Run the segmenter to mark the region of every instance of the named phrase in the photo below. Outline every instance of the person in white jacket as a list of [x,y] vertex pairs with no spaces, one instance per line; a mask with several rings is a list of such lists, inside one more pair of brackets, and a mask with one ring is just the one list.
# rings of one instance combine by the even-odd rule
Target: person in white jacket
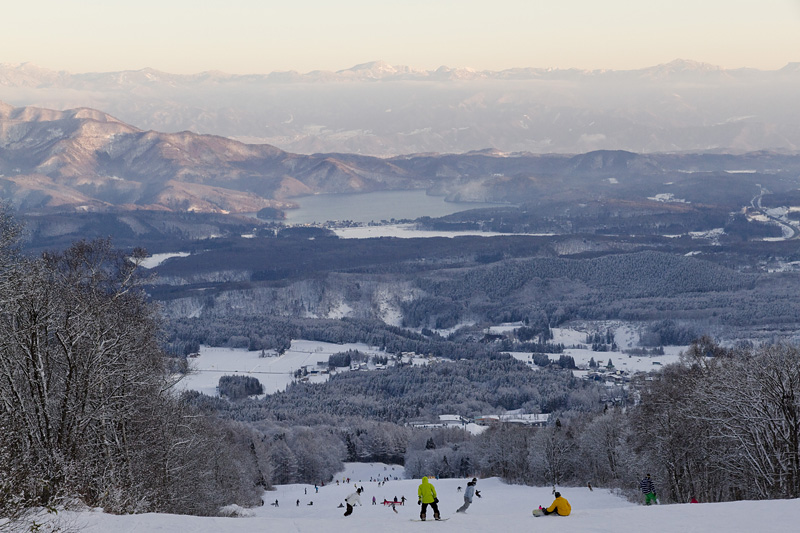
[[472,481],[468,482],[465,490],[463,495],[464,497],[464,504],[455,512],[462,513],[466,511],[472,503],[475,490],[475,486],[477,482],[477,478],[473,478]]
[[346,510],[343,516],[348,516],[352,514],[354,506],[356,503],[360,506],[362,505],[360,501],[360,496],[362,489],[358,488],[355,492],[346,497],[345,501],[346,505]]

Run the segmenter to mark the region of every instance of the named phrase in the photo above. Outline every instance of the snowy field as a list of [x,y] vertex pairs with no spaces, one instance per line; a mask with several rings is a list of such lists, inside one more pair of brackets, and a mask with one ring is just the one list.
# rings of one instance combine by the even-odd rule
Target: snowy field
[[[346,470],[336,477],[340,484],[330,483],[315,492],[313,485],[285,485],[264,494],[265,505],[245,512],[252,515],[238,518],[216,518],[155,514],[115,516],[97,512],[62,512],[59,516],[65,525],[71,525],[87,533],[191,532],[196,533],[236,533],[256,531],[312,533],[376,532],[387,533],[434,530],[443,533],[470,532],[493,533],[501,531],[508,533],[531,531],[550,533],[609,533],[651,531],[661,533],[692,533],[705,532],[750,533],[761,531],[795,531],[800,519],[800,500],[752,501],[717,504],[685,504],[646,506],[633,504],[601,488],[557,487],[572,506],[572,514],[567,517],[550,516],[532,517],[531,510],[539,505],[549,505],[553,498],[550,487],[542,488],[508,485],[495,478],[478,480],[477,487],[483,498],[475,498],[466,515],[453,512],[464,502],[456,487],[466,485],[466,479],[431,480],[438,494],[443,522],[430,521],[412,522],[419,514],[416,497],[419,480],[404,480],[402,467],[377,464],[348,464]],[[364,487],[361,507],[357,506],[350,517],[343,517],[344,509],[337,506],[354,490],[354,483]],[[406,505],[397,507],[397,513],[380,504],[384,500],[396,497],[407,497]],[[370,479],[385,477],[393,478],[382,486]],[[346,477],[352,478],[349,486],[341,481]],[[278,499],[278,508],[269,504]],[[372,506],[373,495],[379,504]]]
[[480,236],[489,237],[494,236],[527,235],[532,236],[553,235],[551,234],[526,234],[504,233],[477,231],[445,231],[423,230],[417,229],[416,225],[412,223],[405,224],[390,224],[371,226],[336,228],[331,228],[334,233],[341,238],[352,239],[359,239],[383,237],[410,238],[419,238],[444,237],[451,238],[461,236]]
[[[584,348],[565,348],[563,354],[572,356],[578,368],[588,364],[592,358],[602,366],[606,366],[610,359],[615,369],[631,372],[659,370],[664,365],[678,362],[681,353],[687,350],[689,346],[664,346],[664,355],[629,355],[620,351],[614,352],[599,352]],[[550,342],[567,346],[586,345],[587,331],[604,331],[605,327],[594,324],[590,329],[563,328],[552,328],[553,338]],[[619,323],[609,327],[614,331],[614,338],[620,349],[630,349],[638,345],[638,334],[632,325]],[[490,333],[500,334],[508,332],[521,327],[521,323],[495,325],[489,328]],[[532,363],[532,354],[528,352],[509,352],[513,357],[524,362]],[[562,354],[549,354],[551,359],[557,359]],[[580,376],[580,371],[575,373]]]
[[[261,351],[201,346],[200,355],[189,359],[193,372],[178,383],[177,387],[182,390],[194,390],[216,397],[219,378],[224,375],[243,375],[257,378],[264,387],[266,394],[282,391],[294,380],[293,372],[305,366],[309,369],[326,369],[329,355],[349,350],[357,350],[370,355],[387,355],[379,349],[359,343],[338,344],[304,340],[293,340],[290,349],[280,356],[273,351],[266,351],[267,357],[261,357]],[[621,352],[598,352],[581,348],[566,348],[563,354],[572,356],[578,366],[587,365],[592,358],[604,367],[611,360],[616,369],[631,372],[656,370],[667,364],[677,362],[681,352],[686,350],[687,346],[665,346],[665,355],[655,356],[628,355]],[[553,328],[554,343],[562,343],[567,346],[585,345],[586,331],[570,328]],[[636,345],[639,337],[631,326],[622,324],[615,328],[615,337],[620,348],[626,349]],[[488,328],[491,333],[503,333],[518,328],[522,324],[502,324]],[[531,352],[511,352],[512,356],[521,361],[532,363]],[[328,379],[328,374],[308,375],[310,382],[322,382]],[[413,364],[427,364],[427,359],[414,357]],[[551,354],[551,359],[557,359],[560,354]]]
[[[268,357],[260,357],[261,351],[200,346],[200,356],[188,359],[194,372],[179,382],[178,388],[186,390],[196,390],[210,396],[216,396],[219,378],[224,375],[238,375],[256,377],[264,387],[266,394],[282,391],[294,380],[293,373],[304,366],[311,368],[327,368],[328,359],[332,354],[349,350],[356,350],[373,355],[385,355],[379,350],[360,343],[338,344],[317,341],[293,340],[290,349],[280,356],[276,355],[274,351],[267,351]],[[310,381],[322,382],[328,378],[327,374],[309,376]],[[318,366],[320,362],[325,366]]]
[[[666,364],[678,362],[680,358],[679,353],[687,347],[665,347],[665,356],[631,356],[618,352],[597,352],[587,349],[565,349],[563,355],[573,356],[576,366],[588,365],[592,357],[601,367],[605,367],[610,359],[615,369],[634,373],[640,371],[644,372],[660,370]],[[513,358],[530,364],[533,369],[538,368],[533,363],[532,354],[528,352],[508,352]],[[550,359],[557,361],[561,354],[548,354]],[[580,376],[588,371],[575,370],[573,375]]]
[[190,254],[187,252],[175,252],[173,253],[165,253],[155,254],[146,258],[140,262],[140,266],[144,268],[151,269],[157,267],[165,261],[171,258],[176,257],[188,257]]

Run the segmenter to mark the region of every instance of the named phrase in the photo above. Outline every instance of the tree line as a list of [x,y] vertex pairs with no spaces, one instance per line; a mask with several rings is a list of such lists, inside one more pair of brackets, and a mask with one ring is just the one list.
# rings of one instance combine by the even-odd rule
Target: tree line
[[471,464],[480,475],[498,475],[512,482],[540,485],[592,485],[618,489],[632,498],[638,498],[636,483],[646,473],[653,473],[660,499],[666,502],[686,502],[693,497],[705,502],[751,499],[798,498],[800,489],[800,348],[787,345],[769,345],[756,349],[726,350],[703,341],[694,344],[681,363],[669,365],[659,372],[640,376],[634,384],[638,400],[625,408],[619,406],[593,411],[563,411],[552,416],[547,427],[535,428],[498,425],[465,443],[448,443],[433,450],[417,449],[405,457],[408,473],[437,472],[443,475],[465,475],[453,465]]
[[18,254],[19,227],[5,212],[0,219],[0,369],[0,516],[23,519],[30,509],[75,500],[116,513],[157,511],[214,515],[222,504],[254,504],[271,481],[269,462],[258,434],[244,424],[201,416],[173,392],[174,380],[160,343],[160,318],[156,306],[147,300],[136,267],[145,254],[139,249],[127,255],[113,248],[108,241],[78,242],[65,251],[30,258]]
[[[703,502],[800,497],[800,348],[787,345],[726,349],[705,338],[695,341],[682,360],[657,372],[637,374],[618,404],[604,398],[604,386],[573,379],[564,371],[522,369],[503,359],[456,362],[379,372],[342,374],[321,385],[298,384],[265,399],[234,404],[197,395],[196,401],[213,402],[224,418],[250,421],[282,450],[272,461],[276,477],[294,482],[313,482],[298,467],[308,461],[313,448],[335,454],[337,461],[384,461],[404,464],[408,476],[434,475],[442,477],[499,476],[510,482],[537,485],[591,485],[618,490],[635,500],[638,480],[647,472],[654,474],[660,499],[666,502],[687,502],[692,496]],[[545,428],[499,423],[474,436],[460,428],[413,427],[407,423],[416,420],[437,421],[437,414],[461,414],[467,417],[516,409],[551,414]],[[314,428],[314,442],[301,451],[290,445],[291,456],[273,435],[294,443],[294,432]],[[313,471],[316,476],[334,475],[336,464]]]

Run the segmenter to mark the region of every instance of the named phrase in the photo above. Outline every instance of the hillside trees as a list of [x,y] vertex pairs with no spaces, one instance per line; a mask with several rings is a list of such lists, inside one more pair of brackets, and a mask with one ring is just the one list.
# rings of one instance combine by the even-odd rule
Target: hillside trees
[[[139,290],[135,263],[144,253],[136,250],[131,258],[113,249],[108,241],[79,242],[63,253],[47,254],[38,259],[11,258],[3,264],[0,303],[0,450],[9,451],[14,460],[0,464],[5,493],[21,506],[46,505],[65,496],[81,498],[85,503],[114,512],[165,511],[210,514],[229,499],[244,503],[255,500],[256,481],[241,478],[248,469],[236,467],[240,450],[249,463],[247,445],[238,446],[233,442],[242,431],[229,424],[207,424],[174,396],[159,341],[159,320],[156,309]],[[237,481],[224,483],[223,472]]]
[[587,479],[592,479],[596,485],[614,485],[624,482],[625,478],[630,475],[630,465],[632,461],[632,455],[629,444],[630,432],[630,425],[626,417],[620,409],[609,409],[603,415],[594,417],[583,429],[578,436],[579,446],[581,450]]
[[[659,472],[665,492],[672,501],[685,501],[693,495],[704,501],[722,501],[749,498],[794,498],[800,495],[800,376],[800,351],[796,346],[781,345],[767,346],[752,350],[725,351],[709,344],[708,339],[702,339],[688,351],[686,364],[667,366],[642,388],[642,401],[632,414],[635,448],[643,462]],[[710,352],[717,356],[708,358]]]
[[221,376],[218,383],[218,390],[221,395],[233,400],[244,398],[254,395],[259,395],[264,393],[264,387],[257,378],[251,376],[229,375]]
[[539,429],[531,440],[529,454],[530,467],[537,479],[544,479],[546,484],[559,485],[566,480],[574,479],[577,442],[571,431],[560,424],[556,424],[550,427]]
[[712,436],[718,440],[736,443],[733,453],[721,455],[722,465],[737,485],[749,487],[747,496],[759,498],[796,498],[800,496],[800,350],[794,346],[777,345],[763,348],[754,352],[746,351],[729,360],[723,360],[714,374],[709,374],[698,394],[708,403],[708,420],[714,425]]
[[501,424],[485,432],[477,443],[479,454],[479,464],[482,472],[490,472],[507,480],[515,482],[525,482],[530,479],[528,463],[528,449],[534,433],[526,429],[522,429],[506,424]]
[[646,471],[653,473],[659,481],[659,494],[672,501],[683,502],[694,496],[703,501],[720,501],[737,497],[730,491],[735,490],[727,471],[720,463],[722,456],[739,453],[734,443],[727,439],[715,438],[716,429],[709,416],[708,404],[699,393],[704,381],[712,378],[716,370],[707,366],[706,359],[697,359],[702,364],[684,365],[668,365],[650,380],[640,385],[641,403],[632,413],[631,426],[634,436],[632,443],[642,465],[641,475]]
[[[15,291],[5,296],[1,320],[5,335],[0,341],[2,380],[0,387],[5,415],[11,422],[33,475],[28,478],[43,480],[43,487],[29,487],[46,501],[50,494],[59,492],[65,485],[80,484],[89,500],[101,499],[114,486],[130,485],[137,488],[140,455],[129,435],[138,423],[135,412],[148,408],[166,387],[160,367],[162,363],[154,334],[154,318],[140,298],[130,292],[133,264],[121,257],[111,255],[107,246],[80,243],[62,255],[49,255],[38,261],[23,261],[12,274]],[[123,508],[137,507],[135,495],[132,501],[113,502]],[[92,469],[77,466],[91,463]]]

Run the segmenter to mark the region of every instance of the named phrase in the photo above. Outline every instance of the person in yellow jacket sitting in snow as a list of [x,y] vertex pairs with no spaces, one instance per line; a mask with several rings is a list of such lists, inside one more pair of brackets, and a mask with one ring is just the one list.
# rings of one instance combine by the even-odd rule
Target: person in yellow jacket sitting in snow
[[560,492],[555,492],[555,499],[551,505],[547,509],[543,509],[543,514],[547,515],[554,513],[561,516],[568,516],[571,511],[571,507],[569,503],[565,498],[561,496]]
[[434,512],[434,520],[440,520],[440,516],[438,506],[438,499],[436,493],[435,487],[429,482],[427,477],[423,477],[420,485],[418,489],[418,504],[421,504],[421,508],[420,519],[424,521],[426,518],[426,514],[427,506],[430,505]]

